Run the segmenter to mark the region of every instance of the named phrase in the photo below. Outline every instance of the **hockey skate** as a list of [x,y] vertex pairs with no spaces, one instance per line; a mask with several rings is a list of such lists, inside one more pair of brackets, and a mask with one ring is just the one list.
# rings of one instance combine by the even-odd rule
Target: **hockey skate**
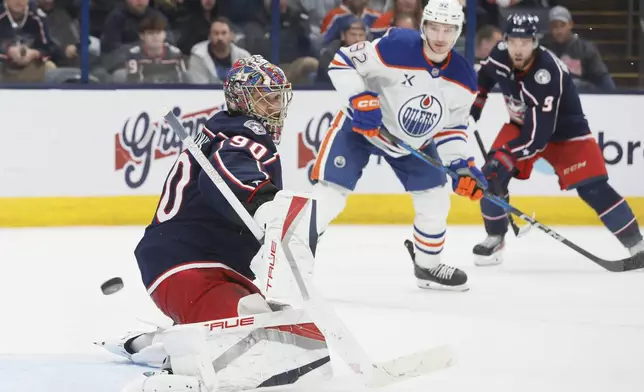
[[629,249],[630,255],[633,256],[638,255],[636,254],[644,253],[644,240],[642,240],[630,248]]
[[492,235],[488,235],[484,241],[474,246],[473,251],[475,258],[474,263],[478,266],[491,266],[501,264],[503,260],[502,254],[505,245],[504,236]]
[[125,358],[137,364],[159,367],[162,366],[167,356],[161,342],[157,342],[155,339],[159,332],[163,331],[162,327],[158,327],[153,331],[132,331],[128,333],[120,338],[96,342],[94,344],[114,354]]
[[404,243],[411,257],[414,264],[414,273],[417,280],[417,287],[424,289],[429,289],[453,291],[465,291],[469,290],[467,283],[467,276],[463,270],[440,263],[435,267],[430,269],[424,268],[416,264],[414,246],[413,241],[407,240]]

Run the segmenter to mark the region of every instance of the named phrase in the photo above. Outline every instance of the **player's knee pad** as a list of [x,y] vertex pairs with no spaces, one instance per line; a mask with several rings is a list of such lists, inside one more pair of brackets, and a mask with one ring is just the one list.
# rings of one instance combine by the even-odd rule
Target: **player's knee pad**
[[341,186],[324,181],[320,181],[313,186],[313,195],[318,201],[318,212],[317,221],[318,233],[323,233],[331,222],[342,212],[346,205],[346,200],[348,195],[351,191]]
[[421,266],[428,268],[435,266],[440,260],[440,254],[442,251],[446,233],[446,222],[450,207],[450,193],[447,186],[444,186],[417,192],[410,192],[412,197],[415,211],[414,228],[414,242],[416,250],[416,262]]
[[613,204],[621,199],[621,198],[608,183],[607,180],[599,180],[601,181],[596,181],[577,187],[578,195],[588,204],[599,213],[604,209],[609,207]]

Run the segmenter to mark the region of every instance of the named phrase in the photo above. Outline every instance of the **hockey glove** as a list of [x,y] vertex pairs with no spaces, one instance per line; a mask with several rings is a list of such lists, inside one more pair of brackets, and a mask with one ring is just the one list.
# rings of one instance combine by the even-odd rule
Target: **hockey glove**
[[516,173],[516,156],[510,152],[507,146],[502,146],[501,148],[490,151],[490,157],[485,165],[483,166],[482,171],[486,178],[490,183],[490,190],[497,195],[502,195],[510,180]]
[[474,158],[469,158],[468,160],[460,159],[451,162],[448,168],[457,174],[459,178],[452,180],[452,186],[455,193],[461,196],[467,197],[474,201],[479,200],[483,197],[483,192],[488,186],[487,182],[483,174],[475,165]]
[[370,137],[377,136],[382,120],[382,113],[380,108],[380,104],[377,93],[366,91],[350,98],[350,102],[353,112],[352,130],[365,136]]

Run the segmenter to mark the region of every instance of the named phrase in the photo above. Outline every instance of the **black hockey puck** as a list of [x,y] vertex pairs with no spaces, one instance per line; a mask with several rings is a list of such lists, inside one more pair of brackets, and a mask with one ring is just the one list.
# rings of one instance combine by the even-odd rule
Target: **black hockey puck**
[[115,293],[121,290],[124,286],[123,280],[119,277],[115,277],[106,281],[101,285],[101,289],[104,295],[110,295]]

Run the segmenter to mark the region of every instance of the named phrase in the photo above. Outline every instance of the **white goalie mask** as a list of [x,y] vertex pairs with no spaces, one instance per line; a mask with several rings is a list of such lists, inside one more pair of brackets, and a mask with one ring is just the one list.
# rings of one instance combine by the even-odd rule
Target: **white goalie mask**
[[456,26],[456,29],[451,38],[450,49],[454,46],[462,31],[464,19],[464,15],[462,6],[458,0],[429,0],[423,11],[420,27],[422,38],[429,43],[429,41],[435,39],[433,36],[427,36],[425,25],[428,22],[432,22]]

